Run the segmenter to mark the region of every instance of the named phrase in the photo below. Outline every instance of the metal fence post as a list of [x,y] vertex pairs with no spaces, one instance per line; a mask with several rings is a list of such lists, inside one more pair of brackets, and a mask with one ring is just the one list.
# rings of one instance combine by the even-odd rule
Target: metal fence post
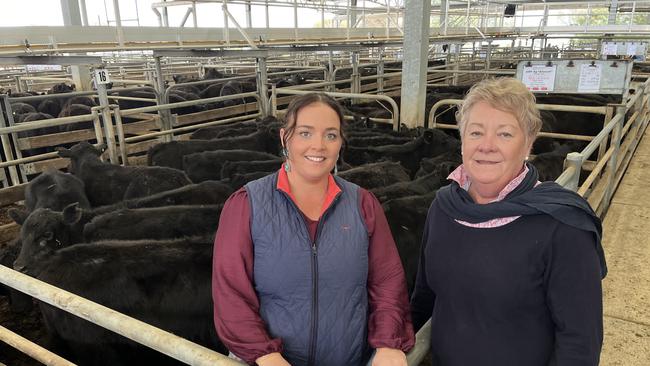
[[[165,92],[165,86],[164,77],[161,64],[160,56],[154,57],[155,63],[155,81],[154,85],[156,92],[156,97],[158,105],[168,104],[168,96]],[[161,122],[161,131],[169,131],[172,127],[171,112],[168,108],[164,110],[159,110],[159,114]],[[161,136],[161,142],[169,142],[173,140],[173,134],[165,134]]]
[[[7,95],[0,95],[0,100],[2,100],[4,105],[7,118],[6,122],[1,115],[2,106],[0,106],[0,127],[10,127],[15,125],[15,121],[13,119],[13,114],[11,104]],[[12,185],[17,185],[21,183],[20,178],[22,178],[23,182],[28,182],[23,164],[18,166],[10,166],[9,169],[10,175],[12,179]],[[8,135],[4,135],[2,140],[5,157],[11,161],[13,158],[13,153],[11,149],[10,139]],[[12,133],[11,138],[14,143],[16,160],[22,158],[22,154],[18,142],[18,133]],[[7,140],[7,143],[5,147],[5,140]]]
[[582,167],[583,159],[583,154],[576,152],[571,152],[566,157],[564,169],[571,167],[573,167],[574,171],[565,188],[566,188],[575,192],[578,190],[579,180]]
[[266,57],[257,57],[256,60],[256,75],[257,89],[260,97],[259,102],[259,107],[260,111],[263,116],[269,116],[268,94],[267,79],[268,81],[267,72],[267,66]]
[[102,120],[104,125],[104,133],[106,137],[106,141],[109,153],[109,158],[111,163],[115,164],[119,164],[119,160],[117,155],[116,148],[115,133],[113,127],[111,115],[110,113],[106,87],[105,84],[101,84],[96,82],[96,86],[101,109]]
[[384,88],[384,47],[382,46],[380,47],[379,48],[379,59],[377,67],[378,80],[377,81],[377,93],[379,94],[383,94]]
[[610,158],[607,164],[609,173],[608,180],[602,205],[601,212],[606,212],[614,193],[614,188],[613,186],[615,182],[617,173],[618,158],[620,149],[622,134],[622,129],[625,122],[625,116],[626,110],[625,106],[616,107],[616,114],[621,114],[624,116],[620,120],[614,127],[612,131],[611,144],[610,148],[614,149]]

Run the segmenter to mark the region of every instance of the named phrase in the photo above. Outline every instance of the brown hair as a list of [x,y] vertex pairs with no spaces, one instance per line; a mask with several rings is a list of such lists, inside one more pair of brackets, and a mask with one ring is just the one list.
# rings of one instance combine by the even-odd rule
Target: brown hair
[[296,118],[299,111],[309,105],[316,103],[321,103],[329,107],[337,113],[340,123],[340,132],[343,143],[343,149],[347,144],[347,140],[344,134],[344,121],[343,110],[340,104],[335,99],[328,95],[323,93],[308,93],[310,94],[301,95],[292,99],[286,111],[284,119],[284,123],[282,127],[285,131],[282,141],[282,146],[286,148],[288,139],[294,134],[296,123]]

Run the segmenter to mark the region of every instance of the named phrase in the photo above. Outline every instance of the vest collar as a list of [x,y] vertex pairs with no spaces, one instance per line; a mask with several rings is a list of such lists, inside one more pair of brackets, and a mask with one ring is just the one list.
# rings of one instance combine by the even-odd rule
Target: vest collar
[[[320,211],[320,216],[322,216],[332,203],[336,197],[341,191],[341,189],[336,182],[332,174],[328,174],[328,182],[326,196]],[[288,195],[295,203],[296,201],[295,197],[292,193],[289,184],[287,172],[281,167],[278,172],[278,177],[276,187],[278,190],[282,191]]]

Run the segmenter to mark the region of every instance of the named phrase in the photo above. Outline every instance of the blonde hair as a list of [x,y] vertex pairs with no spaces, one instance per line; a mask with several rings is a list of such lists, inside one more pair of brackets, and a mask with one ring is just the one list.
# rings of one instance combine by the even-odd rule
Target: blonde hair
[[526,136],[526,142],[532,144],[536,137],[542,126],[542,122],[539,110],[536,106],[535,96],[529,91],[523,83],[516,79],[507,77],[501,78],[492,78],[483,80],[473,86],[465,97],[456,117],[461,138],[464,134],[466,124],[471,108],[476,104],[480,102],[485,102],[494,108],[511,114],[515,116]]

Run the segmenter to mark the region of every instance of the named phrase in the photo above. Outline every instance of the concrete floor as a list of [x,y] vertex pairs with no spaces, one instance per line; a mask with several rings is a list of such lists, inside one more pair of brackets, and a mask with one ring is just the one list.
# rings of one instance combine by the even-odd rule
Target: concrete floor
[[650,137],[649,128],[640,143],[622,181],[614,196],[603,223],[604,232],[603,243],[610,272],[603,282],[605,338],[601,358],[601,365],[606,366],[618,365],[633,366],[650,366]]

